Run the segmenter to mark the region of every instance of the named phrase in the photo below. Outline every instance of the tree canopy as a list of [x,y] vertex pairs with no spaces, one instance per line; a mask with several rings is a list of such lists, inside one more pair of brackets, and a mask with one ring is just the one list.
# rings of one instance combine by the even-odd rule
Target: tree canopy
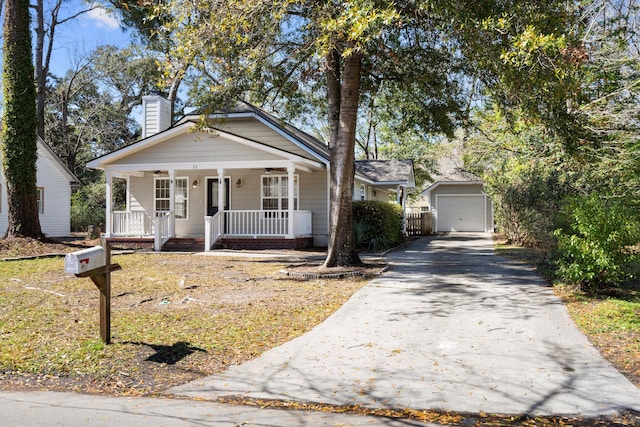
[[187,61],[198,71],[208,89],[200,100],[201,107],[219,108],[222,102],[241,97],[279,111],[303,110],[304,96],[312,93],[321,101],[325,112],[331,153],[331,237],[326,266],[359,262],[352,239],[350,208],[353,188],[353,165],[357,120],[360,107],[381,94],[394,99],[377,107],[388,107],[387,115],[396,117],[398,129],[450,133],[465,119],[465,106],[476,79],[505,105],[516,103],[534,110],[543,118],[564,119],[558,129],[567,138],[572,121],[565,101],[572,88],[572,75],[563,64],[573,48],[569,22],[574,15],[565,2],[487,1],[438,2],[426,0],[399,3],[367,0],[338,1],[290,0],[269,1],[212,0],[193,3],[175,1],[157,3],[148,19],[152,21],[162,17],[162,33],[171,35],[175,41],[171,57]]

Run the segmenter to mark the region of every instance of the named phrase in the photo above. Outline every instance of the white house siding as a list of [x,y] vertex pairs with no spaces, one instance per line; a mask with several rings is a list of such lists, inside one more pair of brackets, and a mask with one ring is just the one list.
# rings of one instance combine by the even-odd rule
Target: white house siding
[[[44,189],[44,212],[39,215],[42,232],[49,236],[66,236],[70,234],[70,209],[71,187],[69,177],[62,169],[48,151],[39,144],[38,148],[37,171],[37,186]],[[0,173],[0,235],[4,235],[7,229],[8,221],[7,211],[8,207],[6,181]],[[0,162],[2,157],[0,153]]]
[[308,152],[290,141],[274,130],[255,119],[251,118],[240,118],[238,119],[225,119],[215,122],[213,126],[223,131],[244,137],[251,140],[263,143],[272,147],[277,148],[307,158],[312,158]]
[[222,137],[213,135],[203,132],[185,133],[169,140],[159,143],[140,152],[132,154],[119,161],[113,161],[114,165],[123,164],[156,164],[182,162],[195,163],[207,161],[218,162],[241,160],[273,160],[282,159],[282,157],[245,145],[229,141]]
[[328,215],[328,171],[318,171],[314,173],[299,172],[300,186],[300,209],[312,211],[312,229],[314,246],[323,247],[328,245],[328,226],[329,222]]
[[365,191],[365,196],[364,200],[371,200],[389,202],[395,202],[395,191],[388,188],[377,187],[361,180],[355,177],[354,181],[354,185],[353,200],[358,201],[362,200],[361,195],[361,185],[364,185]]

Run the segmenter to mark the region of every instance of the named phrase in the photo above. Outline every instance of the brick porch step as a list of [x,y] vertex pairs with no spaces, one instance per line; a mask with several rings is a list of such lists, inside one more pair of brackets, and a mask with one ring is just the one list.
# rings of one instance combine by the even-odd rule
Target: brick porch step
[[204,238],[172,238],[162,247],[162,251],[179,252],[204,252],[205,243],[204,242]]

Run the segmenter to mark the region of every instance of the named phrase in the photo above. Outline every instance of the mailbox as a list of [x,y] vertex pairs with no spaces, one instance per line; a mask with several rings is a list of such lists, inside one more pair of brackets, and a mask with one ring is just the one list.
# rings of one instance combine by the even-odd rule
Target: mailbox
[[106,259],[105,252],[102,246],[96,246],[94,247],[70,253],[65,256],[65,272],[67,273],[78,274],[106,266]]

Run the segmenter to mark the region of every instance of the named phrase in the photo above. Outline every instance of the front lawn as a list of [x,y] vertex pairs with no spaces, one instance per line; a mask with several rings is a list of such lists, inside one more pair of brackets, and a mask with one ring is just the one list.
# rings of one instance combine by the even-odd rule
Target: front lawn
[[112,273],[112,345],[104,346],[99,337],[99,292],[90,279],[80,279],[64,273],[63,258],[0,262],[0,389],[59,389],[119,395],[155,395],[171,386],[224,370],[228,366],[254,357],[307,331],[325,319],[367,282],[363,279],[323,280],[304,281],[288,278],[278,273],[285,265],[279,262],[174,254],[132,254],[113,257],[124,270]]

